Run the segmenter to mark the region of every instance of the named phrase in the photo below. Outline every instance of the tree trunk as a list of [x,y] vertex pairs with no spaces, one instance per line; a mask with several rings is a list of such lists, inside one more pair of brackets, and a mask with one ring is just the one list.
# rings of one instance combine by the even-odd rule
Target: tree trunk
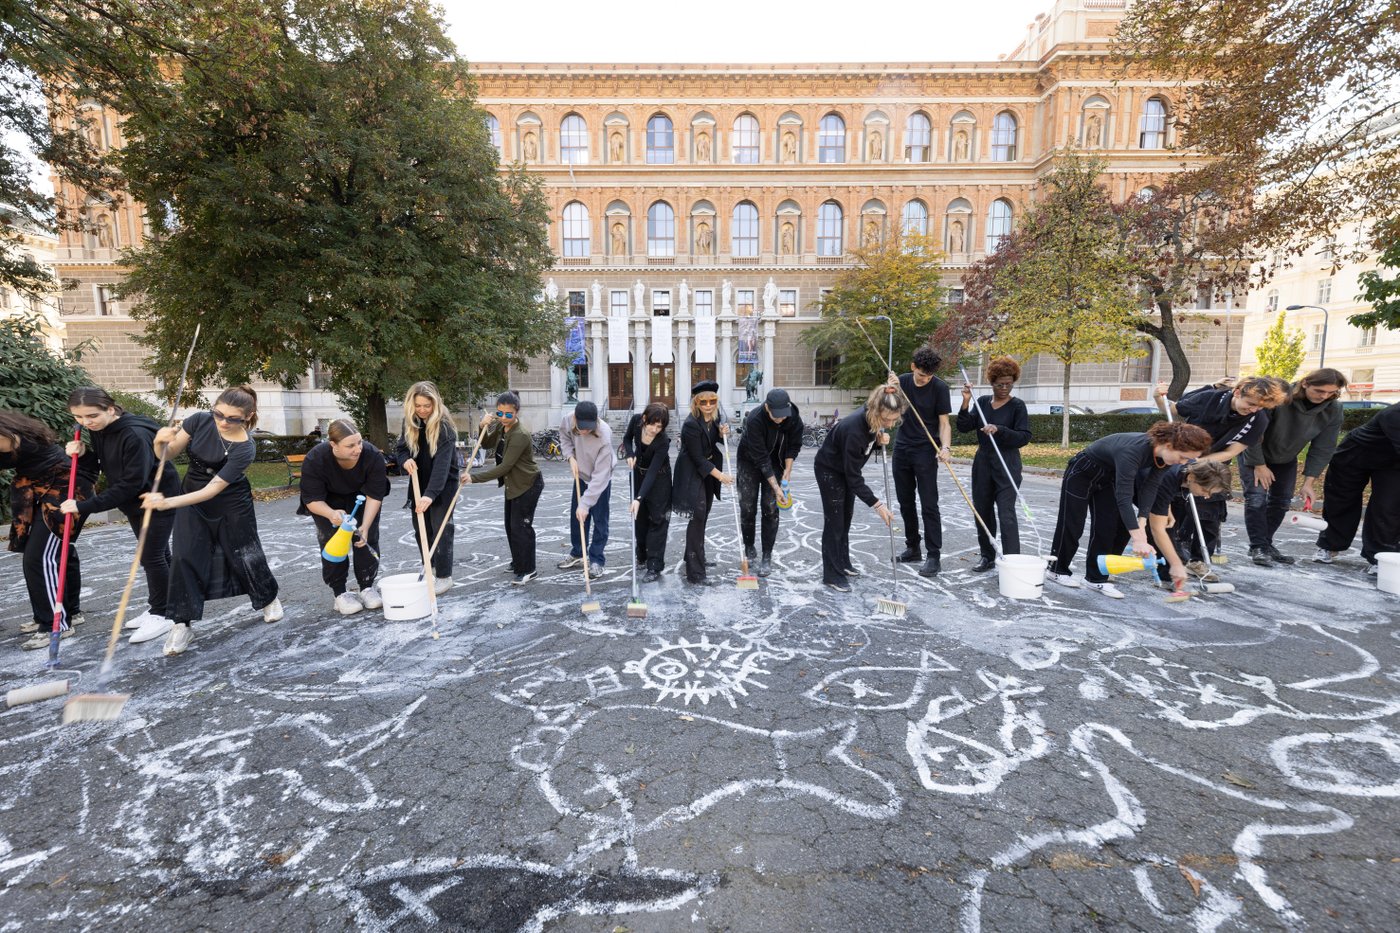
[[365,434],[370,440],[374,444],[382,450],[386,449],[388,442],[388,433],[386,403],[386,399],[382,391],[374,390],[366,394],[366,416]]
[[1064,363],[1063,392],[1062,435],[1061,449],[1068,449],[1070,441],[1070,405],[1069,401],[1071,384],[1072,362]]
[[1162,324],[1155,324],[1146,320],[1138,325],[1138,330],[1157,339],[1161,344],[1172,367],[1173,375],[1168,391],[1168,397],[1175,399],[1183,394],[1190,382],[1191,367],[1175,326],[1174,313],[1171,302],[1159,295],[1156,300]]

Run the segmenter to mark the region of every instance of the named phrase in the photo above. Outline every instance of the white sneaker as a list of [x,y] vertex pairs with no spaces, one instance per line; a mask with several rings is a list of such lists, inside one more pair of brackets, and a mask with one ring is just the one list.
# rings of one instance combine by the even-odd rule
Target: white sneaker
[[272,602],[263,607],[263,617],[265,622],[270,623],[274,623],[280,621],[284,616],[284,611],[279,598],[275,598]]
[[77,611],[72,614],[69,620],[71,625],[75,626],[84,624],[86,620],[85,614],[81,611]]
[[582,567],[584,558],[581,556],[569,556],[555,565],[557,569],[564,570],[571,569],[575,567]]
[[[25,650],[35,650],[49,647],[52,633],[51,629],[33,633],[30,638],[22,643],[21,647]],[[74,630],[70,627],[62,632],[61,639],[66,639],[72,636]]]
[[606,577],[609,571],[606,565],[601,566],[590,564],[589,569],[589,578],[591,582],[597,582]]
[[1333,563],[1338,553],[1339,552],[1319,548],[1315,553],[1312,561],[1326,563]]
[[163,653],[167,656],[173,656],[183,653],[189,646],[192,641],[192,626],[188,624],[173,625],[163,647]]
[[124,624],[124,628],[140,628],[153,618],[161,618],[148,609],[148,610],[133,618],[129,617]]
[[1045,576],[1049,580],[1067,588],[1080,588],[1080,582],[1071,574],[1061,574],[1051,569],[1047,568]]
[[133,644],[140,644],[167,635],[175,623],[164,617],[155,615],[150,615],[147,621],[131,634],[129,642]]
[[1112,582],[1101,582],[1085,581],[1086,586],[1112,598],[1119,599],[1123,599],[1124,595]]
[[364,610],[365,606],[361,600],[354,593],[346,592],[339,595],[334,598],[334,607],[340,614],[348,616]]
[[366,609],[375,610],[381,609],[383,605],[382,598],[375,587],[371,586],[360,589],[358,596],[360,600]]
[[450,576],[445,577],[435,577],[434,590],[435,594],[442,595],[454,587],[454,579]]
[[1368,575],[1377,576],[1378,574],[1378,564],[1374,563],[1368,563],[1365,573]]
[[518,586],[523,586],[527,584],[537,576],[537,571],[532,571],[525,574],[517,574],[513,579],[512,584]]

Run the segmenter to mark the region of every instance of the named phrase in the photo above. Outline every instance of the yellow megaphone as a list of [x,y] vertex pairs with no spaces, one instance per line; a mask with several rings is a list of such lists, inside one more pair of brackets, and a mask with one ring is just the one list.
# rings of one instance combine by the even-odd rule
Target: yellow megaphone
[[1165,562],[1160,558],[1150,560],[1135,556],[1109,554],[1099,556],[1097,561],[1100,572],[1111,575],[1149,569],[1153,572],[1154,577],[1157,577],[1157,567]]
[[365,500],[364,495],[358,495],[356,499],[354,506],[349,514],[345,516],[339,528],[323,548],[321,554],[323,559],[330,562],[342,562],[346,560],[351,548],[353,536],[358,527],[354,516]]

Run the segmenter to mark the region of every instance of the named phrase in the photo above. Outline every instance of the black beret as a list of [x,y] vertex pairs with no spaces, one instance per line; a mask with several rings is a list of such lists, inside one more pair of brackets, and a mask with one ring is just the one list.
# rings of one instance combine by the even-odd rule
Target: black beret
[[694,385],[691,393],[692,397],[702,393],[718,393],[719,386],[717,382],[713,380],[704,380]]

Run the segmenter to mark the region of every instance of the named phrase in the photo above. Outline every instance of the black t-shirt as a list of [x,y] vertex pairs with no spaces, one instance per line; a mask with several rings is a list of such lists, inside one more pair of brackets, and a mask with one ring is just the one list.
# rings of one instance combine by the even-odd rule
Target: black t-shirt
[[367,440],[363,445],[359,459],[353,467],[346,469],[335,459],[331,443],[323,442],[315,446],[307,455],[302,467],[299,514],[310,514],[306,507],[308,503],[322,501],[337,508],[348,507],[358,494],[370,499],[382,501],[388,495],[389,487],[383,454]]
[[[917,411],[928,431],[938,440],[939,416],[950,414],[952,410],[949,386],[942,380],[935,376],[923,387],[916,386],[913,372],[906,372],[898,378],[904,394]],[[915,450],[930,450],[929,438],[913,413],[909,413],[904,418],[897,433],[897,447],[906,451]]]
[[231,485],[239,480],[254,461],[257,448],[251,439],[240,442],[225,441],[218,432],[214,419],[209,412],[197,412],[183,419],[181,429],[191,437],[186,452],[211,467],[217,467],[216,476]]
[[1185,499],[1189,494],[1184,484],[1183,472],[1186,468],[1184,464],[1178,464],[1167,468],[1160,473],[1159,481],[1150,508],[1150,514],[1164,516],[1170,514],[1172,502],[1177,499]]

